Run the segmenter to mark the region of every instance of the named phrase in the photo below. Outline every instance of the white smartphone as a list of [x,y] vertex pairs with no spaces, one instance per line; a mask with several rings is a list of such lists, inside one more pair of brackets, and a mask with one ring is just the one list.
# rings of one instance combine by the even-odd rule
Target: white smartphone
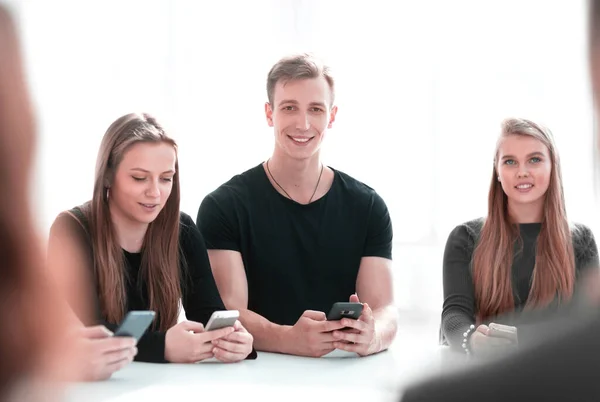
[[518,333],[517,328],[513,326],[509,326],[495,323],[489,323],[490,334],[493,336],[500,337],[512,340],[512,341],[516,342],[518,338]]
[[224,310],[222,311],[217,311],[213,312],[210,318],[205,327],[205,331],[209,331],[232,326],[234,325],[236,321],[239,317],[239,310]]

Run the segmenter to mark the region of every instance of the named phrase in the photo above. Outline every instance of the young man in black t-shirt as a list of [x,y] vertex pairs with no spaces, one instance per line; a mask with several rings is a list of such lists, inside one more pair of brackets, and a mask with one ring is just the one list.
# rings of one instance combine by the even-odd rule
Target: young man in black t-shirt
[[[269,72],[267,83],[268,101],[265,106],[266,120],[275,133],[275,147],[270,159],[234,177],[206,197],[200,206],[196,222],[205,239],[213,271],[221,296],[227,308],[240,310],[242,323],[253,334],[257,350],[309,356],[323,356],[336,348],[367,355],[387,349],[396,334],[397,318],[393,302],[391,270],[392,246],[392,225],[385,202],[373,189],[345,174],[323,164],[319,151],[328,129],[332,127],[337,111],[334,101],[334,82],[327,67],[311,56],[303,54],[281,59]],[[327,321],[325,316],[334,302],[352,301],[365,303],[360,320]]]

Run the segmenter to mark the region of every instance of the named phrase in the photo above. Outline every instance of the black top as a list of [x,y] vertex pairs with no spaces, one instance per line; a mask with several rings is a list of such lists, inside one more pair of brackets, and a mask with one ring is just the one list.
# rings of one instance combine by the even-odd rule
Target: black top
[[[213,312],[217,310],[224,310],[225,308],[217,289],[212,273],[204,241],[190,216],[182,212],[180,216],[180,231],[179,235],[181,270],[182,304],[188,320],[200,322],[205,325]],[[129,253],[123,249],[126,263],[126,311],[149,309],[146,284],[139,278],[139,274],[141,259],[141,253]],[[148,330],[142,337],[137,345],[138,353],[135,358],[136,361],[166,363],[164,356],[166,332]],[[67,225],[77,239],[85,241],[92,253],[93,248],[89,234],[87,220],[78,207],[68,211],[72,214],[61,214],[58,219]],[[107,322],[100,314],[98,298],[96,294],[94,300],[98,318],[97,323],[104,325],[113,331],[118,327],[118,323]],[[92,255],[90,252],[90,271],[93,275]],[[160,319],[157,312],[155,323]],[[77,221],[75,217],[80,221],[81,225]]]
[[[443,275],[444,299],[442,317],[442,333],[448,343],[454,347],[460,347],[463,338],[462,334],[471,324],[475,324],[476,307],[472,277],[471,264],[472,255],[483,225],[483,219],[477,219],[458,226],[449,235],[444,254]],[[515,244],[515,252],[512,269],[512,280],[516,312],[522,311],[527,301],[531,285],[534,268],[537,238],[541,229],[541,223],[519,224],[522,250],[517,240]],[[599,267],[597,247],[591,230],[584,225],[576,224],[571,231],[573,240],[575,260],[576,275],[578,278],[583,270]]]
[[279,194],[271,184],[261,164],[233,178],[205,197],[199,209],[197,223],[205,239],[208,249],[223,249],[241,252],[248,283],[248,308],[278,325],[293,325],[306,309],[328,312],[334,302],[347,301],[355,291],[357,275],[362,257],[371,256],[392,259],[392,226],[387,207],[381,197],[370,187],[335,169],[331,189],[321,198],[307,205],[300,204]]

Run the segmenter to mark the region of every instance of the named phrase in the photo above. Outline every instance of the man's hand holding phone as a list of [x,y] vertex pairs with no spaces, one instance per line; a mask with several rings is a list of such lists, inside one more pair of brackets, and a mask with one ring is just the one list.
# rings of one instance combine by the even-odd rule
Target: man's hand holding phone
[[336,339],[333,335],[333,331],[341,329],[345,326],[338,320],[328,321],[324,312],[310,310],[306,310],[293,326],[286,329],[282,344],[284,353],[302,356],[315,357],[320,357],[331,352],[335,349],[334,343]]
[[[334,348],[356,353],[361,356],[365,356],[375,353],[378,349],[378,341],[375,329],[375,320],[371,309],[367,303],[363,303],[363,309],[358,319],[346,318],[342,318],[341,323],[344,329],[335,330],[333,333],[335,339]],[[354,293],[349,300],[352,303],[360,303],[358,296]]]

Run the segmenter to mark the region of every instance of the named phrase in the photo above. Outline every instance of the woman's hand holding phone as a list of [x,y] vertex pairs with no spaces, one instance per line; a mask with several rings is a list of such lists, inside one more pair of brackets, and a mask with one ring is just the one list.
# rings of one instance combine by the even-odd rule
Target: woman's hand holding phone
[[202,323],[190,321],[184,321],[172,327],[167,332],[165,338],[165,359],[173,363],[192,363],[215,357],[213,350],[214,348],[213,341],[231,334],[235,331],[234,327],[227,327],[211,331],[205,331]]
[[224,337],[213,340],[212,343],[214,345],[213,352],[215,358],[222,362],[230,363],[243,360],[252,352],[253,340],[252,336],[243,326],[239,321],[236,321],[233,327],[234,331]]
[[475,353],[489,352],[499,347],[509,347],[517,344],[517,331],[516,327],[491,323],[489,326],[485,325],[479,325],[469,340],[471,349]]

